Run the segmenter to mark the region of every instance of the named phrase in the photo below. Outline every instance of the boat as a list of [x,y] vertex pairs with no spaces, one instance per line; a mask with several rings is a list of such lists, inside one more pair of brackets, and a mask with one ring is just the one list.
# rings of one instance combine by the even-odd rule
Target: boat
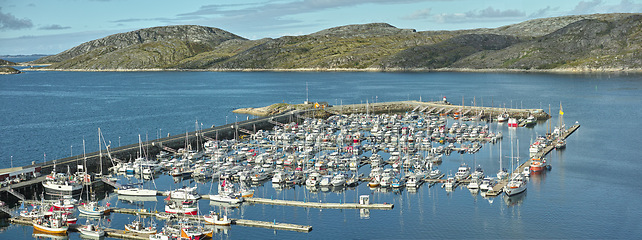
[[98,216],[103,215],[108,212],[110,211],[109,207],[101,206],[97,202],[93,201],[92,201],[85,203],[81,204],[78,208],[79,212],[82,214],[93,216]]
[[369,180],[368,186],[372,188],[379,187],[380,185],[380,175],[376,175],[372,177],[371,176],[370,182]]
[[243,202],[243,198],[241,197],[233,197],[227,194],[218,194],[214,195],[207,195],[209,196],[209,200],[212,201],[225,203],[236,204]]
[[539,172],[544,171],[547,167],[546,159],[535,158],[531,159],[530,170],[530,171],[535,172]]
[[467,186],[468,189],[480,189],[480,178],[474,177],[472,179],[471,177],[469,184]]
[[175,215],[170,213],[164,212],[159,212],[154,215],[157,217],[157,218],[166,220],[169,219],[176,217]]
[[515,174],[508,183],[503,189],[504,193],[508,196],[513,196],[521,193],[525,191],[526,191],[526,185],[524,177],[520,174]]
[[155,226],[149,226],[145,227],[142,221],[138,220],[134,220],[133,222],[129,224],[125,224],[125,228],[126,230],[134,233],[145,234],[156,234],[157,230]]
[[197,188],[196,186],[192,187],[185,187],[171,191],[169,194],[170,199],[183,200],[197,200],[201,198],[201,196],[196,192]]
[[508,127],[518,127],[518,124],[517,119],[513,118],[509,118],[508,121]]
[[555,143],[555,148],[558,149],[564,149],[566,146],[566,141],[562,139],[558,139]]
[[456,187],[457,183],[457,180],[451,175],[452,176],[449,176],[444,184],[444,186],[446,189],[447,190],[452,190]]
[[524,122],[524,126],[527,127],[532,127],[537,124],[537,119],[532,114],[528,116]]
[[203,216],[204,219],[207,223],[216,225],[227,226],[231,225],[231,221],[232,220],[228,219],[227,215],[220,216],[216,213],[214,211],[210,211],[210,214],[208,215]]
[[458,170],[455,175],[455,179],[460,180],[467,179],[470,175],[470,167],[466,166],[468,165],[464,163],[462,163],[458,169]]
[[191,215],[196,215],[198,214],[198,210],[193,201],[183,201],[179,202],[175,201],[169,201],[167,205],[165,207],[165,212],[170,213],[184,214]]
[[494,179],[492,178],[485,178],[483,179],[482,180],[480,186],[479,184],[479,189],[483,191],[487,191],[492,189],[494,185]]
[[327,187],[331,185],[331,181],[333,177],[332,175],[324,175],[319,182],[319,186],[323,187]]
[[498,115],[497,117],[497,121],[500,122],[504,122],[508,120],[509,118],[509,116],[507,112],[503,112],[503,113]]
[[407,187],[410,188],[415,188],[419,186],[421,180],[418,178],[416,174],[410,174],[407,179],[406,184]]
[[157,194],[157,190],[146,189],[140,188],[124,188],[122,189],[118,189],[117,192],[120,197],[120,195],[125,196],[156,196]]
[[75,207],[75,203],[77,203],[77,200],[69,197],[70,196],[66,196],[64,197],[59,199],[53,204],[54,210],[70,210],[74,208]]
[[332,178],[331,182],[331,185],[335,187],[344,186],[346,185],[346,176],[347,175],[339,173],[341,174],[337,174]]
[[101,237],[105,235],[105,231],[100,227],[87,222],[87,224],[83,226],[78,228],[78,231],[83,235],[93,237]]
[[312,172],[308,177],[306,180],[306,186],[315,186],[319,185],[319,183],[321,176],[318,172]]
[[69,196],[79,195],[83,187],[73,176],[63,173],[56,173],[55,163],[51,174],[47,175],[45,181],[42,182],[46,194],[50,195]]
[[66,234],[69,227],[66,221],[62,220],[62,213],[58,212],[49,212],[31,221],[35,232],[36,231],[40,231],[45,233],[60,234]]

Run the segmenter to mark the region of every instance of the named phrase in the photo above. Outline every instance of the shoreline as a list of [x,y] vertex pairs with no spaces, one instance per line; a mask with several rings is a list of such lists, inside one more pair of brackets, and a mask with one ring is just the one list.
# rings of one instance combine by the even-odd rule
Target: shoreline
[[154,68],[142,69],[56,69],[34,68],[26,68],[21,71],[49,71],[72,72],[380,72],[384,73],[389,72],[395,73],[404,72],[426,73],[431,72],[459,72],[482,73],[543,73],[566,74],[611,73],[642,73],[642,68],[638,69],[608,68],[575,68],[553,69],[485,69],[463,68],[450,68],[428,69],[419,68],[413,69],[390,68],[386,69],[376,68],[366,68],[362,69],[354,68],[308,68],[286,69],[175,69]]

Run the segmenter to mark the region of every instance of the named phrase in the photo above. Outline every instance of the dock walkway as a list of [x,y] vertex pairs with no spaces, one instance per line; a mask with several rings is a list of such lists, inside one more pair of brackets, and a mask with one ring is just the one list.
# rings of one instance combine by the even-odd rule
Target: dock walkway
[[318,208],[341,209],[369,209],[390,210],[394,208],[394,204],[369,204],[347,203],[334,203],[312,202],[308,202],[285,200],[272,199],[260,198],[256,198],[245,198],[245,202],[249,203],[258,204],[278,205],[289,206],[303,207],[312,208]]
[[[493,188],[493,189],[488,191],[486,195],[489,196],[497,196],[503,192],[503,187],[508,183],[509,179],[505,179],[498,182]],[[533,156],[533,158],[543,158],[556,147],[553,145],[548,145]],[[561,138],[565,140],[581,126],[578,124],[572,126],[568,129],[563,132]],[[521,173],[526,166],[530,166],[531,162],[531,157],[528,160],[518,166],[513,172]]]
[[[241,219],[236,219],[230,218],[232,224],[241,226],[254,227],[258,227],[271,229],[278,230],[284,230],[302,232],[309,232],[312,230],[312,226],[273,222],[253,220]],[[110,212],[116,213],[136,215],[151,216],[156,216],[156,212],[140,211],[135,209],[119,208],[112,208]],[[204,219],[200,216],[196,215],[192,215],[172,214],[172,215],[183,218],[187,218],[191,221],[195,221],[205,223]]]

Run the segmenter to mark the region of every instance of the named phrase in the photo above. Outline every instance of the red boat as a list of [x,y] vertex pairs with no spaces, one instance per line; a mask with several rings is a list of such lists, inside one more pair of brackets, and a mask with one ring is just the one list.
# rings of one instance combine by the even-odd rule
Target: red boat
[[547,164],[545,159],[533,158],[532,160],[531,158],[530,171],[535,172],[539,172],[543,171],[547,168]]

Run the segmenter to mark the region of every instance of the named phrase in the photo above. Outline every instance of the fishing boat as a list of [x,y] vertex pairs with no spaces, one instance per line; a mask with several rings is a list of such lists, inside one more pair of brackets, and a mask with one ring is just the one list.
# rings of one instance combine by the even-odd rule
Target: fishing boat
[[69,197],[70,196],[66,196],[64,197],[59,199],[53,204],[54,210],[69,210],[73,209],[77,200]]
[[82,189],[82,185],[72,176],[64,173],[57,173],[55,170],[55,163],[51,174],[47,175],[45,181],[41,182],[45,190],[48,195],[71,196],[80,194]]
[[457,183],[457,181],[452,175],[450,176],[449,176],[444,184],[445,189],[448,190],[452,190],[456,187]]
[[125,224],[125,229],[128,231],[141,234],[156,234],[157,231],[155,226],[149,226],[145,227],[142,221],[138,220],[134,220],[133,222],[129,224]]
[[534,158],[532,160],[531,158],[530,171],[535,172],[539,172],[543,171],[547,168],[547,164],[546,159]]
[[100,227],[95,225],[88,222],[87,223],[87,224],[78,228],[78,231],[83,235],[91,237],[101,237],[105,235],[105,231]]
[[227,226],[231,225],[231,220],[227,218],[227,215],[222,216],[222,217],[213,211],[210,211],[210,214],[208,215],[203,216],[204,219],[206,223],[217,225]]
[[498,115],[497,117],[497,121],[500,122],[504,122],[508,120],[509,118],[509,114],[507,112],[503,112],[503,113]]
[[69,227],[66,221],[62,220],[62,214],[58,212],[48,212],[32,221],[32,226],[33,224],[34,231],[40,231],[45,233],[60,234],[66,234]]
[[558,149],[564,149],[566,146],[566,141],[560,138],[561,139],[558,139],[555,143],[555,148]]
[[165,207],[165,212],[170,213],[184,214],[191,215],[196,215],[198,214],[198,210],[196,206],[195,205],[194,201],[169,201],[167,205]]

